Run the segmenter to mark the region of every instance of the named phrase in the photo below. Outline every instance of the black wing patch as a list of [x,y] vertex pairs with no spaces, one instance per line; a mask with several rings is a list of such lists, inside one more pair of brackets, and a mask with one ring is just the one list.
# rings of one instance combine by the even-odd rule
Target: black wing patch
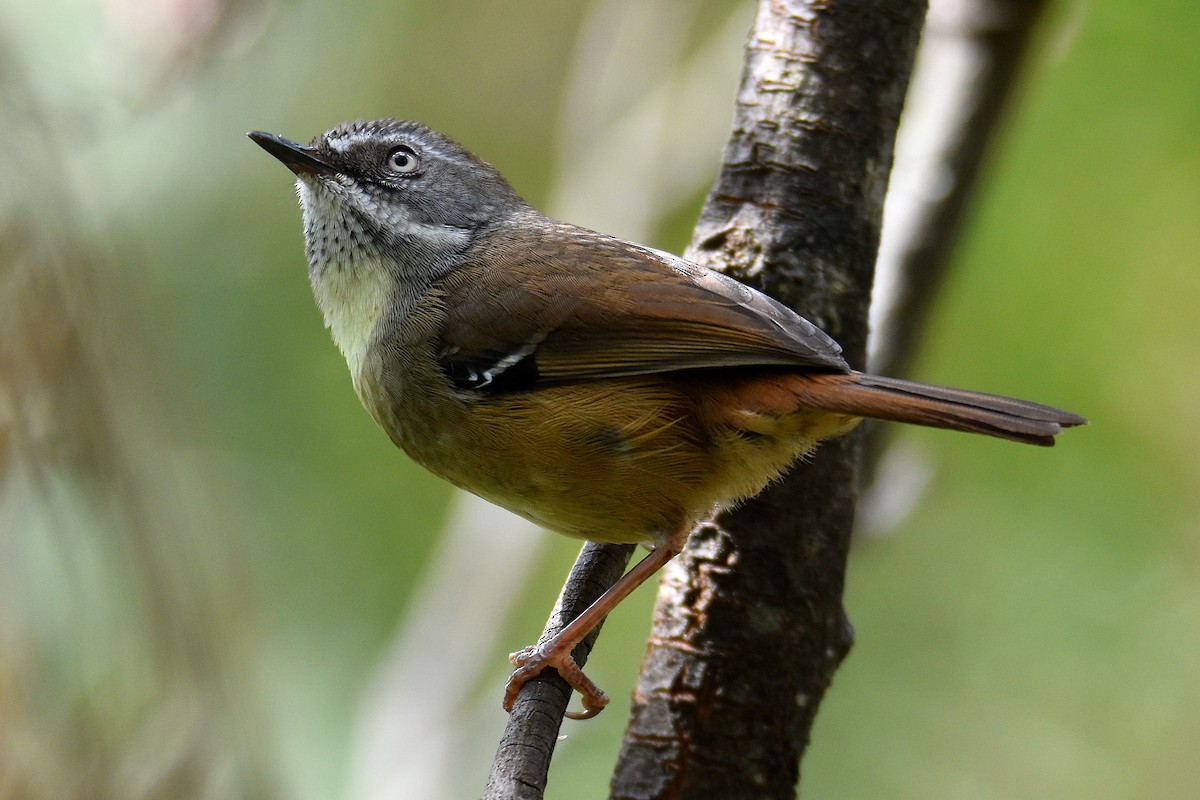
[[466,353],[455,347],[447,347],[438,360],[444,375],[453,387],[462,390],[496,393],[523,391],[533,388],[540,379],[536,356],[537,344],[527,343],[506,351],[489,350],[484,352]]

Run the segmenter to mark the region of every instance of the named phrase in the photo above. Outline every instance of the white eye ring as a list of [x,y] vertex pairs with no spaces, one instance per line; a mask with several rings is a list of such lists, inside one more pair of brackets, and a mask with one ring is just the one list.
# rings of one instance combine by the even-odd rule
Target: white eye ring
[[416,172],[419,166],[419,160],[414,150],[408,146],[402,145],[392,149],[387,156],[386,163],[389,170],[398,174],[410,174]]

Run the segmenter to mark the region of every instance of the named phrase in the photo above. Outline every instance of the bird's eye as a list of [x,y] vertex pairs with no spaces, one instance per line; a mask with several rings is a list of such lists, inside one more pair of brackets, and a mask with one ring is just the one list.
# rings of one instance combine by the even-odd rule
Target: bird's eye
[[418,170],[419,160],[416,154],[410,147],[401,145],[392,149],[388,154],[386,162],[388,169],[394,173],[401,174],[411,174]]

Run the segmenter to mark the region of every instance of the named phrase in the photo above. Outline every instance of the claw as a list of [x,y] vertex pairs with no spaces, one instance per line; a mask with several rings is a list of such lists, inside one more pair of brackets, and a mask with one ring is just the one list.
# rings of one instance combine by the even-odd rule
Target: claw
[[579,720],[593,718],[610,702],[607,695],[590,679],[585,675],[569,652],[551,646],[545,648],[534,645],[510,654],[509,660],[516,668],[506,684],[503,706],[506,711],[511,712],[521,687],[547,668],[553,668],[573,689],[581,694],[584,711],[566,712],[565,717]]
[[617,604],[681,550],[687,537],[688,525],[683,525],[674,530],[669,537],[607,590],[592,604],[555,635],[543,643],[512,653],[509,657],[515,668],[506,685],[503,706],[506,711],[512,711],[518,694],[523,685],[549,667],[554,668],[571,687],[582,695],[584,710],[580,712],[567,712],[566,716],[573,719],[586,719],[596,716],[609,702],[607,695],[584,674],[571,655],[572,650],[594,629]]

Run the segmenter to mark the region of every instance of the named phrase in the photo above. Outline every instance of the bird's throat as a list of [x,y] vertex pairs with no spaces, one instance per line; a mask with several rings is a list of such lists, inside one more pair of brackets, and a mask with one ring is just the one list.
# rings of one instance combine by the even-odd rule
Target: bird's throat
[[346,359],[353,379],[357,385],[369,347],[373,343],[380,320],[391,301],[393,290],[392,281],[386,269],[376,260],[325,265],[325,269],[313,270],[310,276],[316,300],[335,343]]

